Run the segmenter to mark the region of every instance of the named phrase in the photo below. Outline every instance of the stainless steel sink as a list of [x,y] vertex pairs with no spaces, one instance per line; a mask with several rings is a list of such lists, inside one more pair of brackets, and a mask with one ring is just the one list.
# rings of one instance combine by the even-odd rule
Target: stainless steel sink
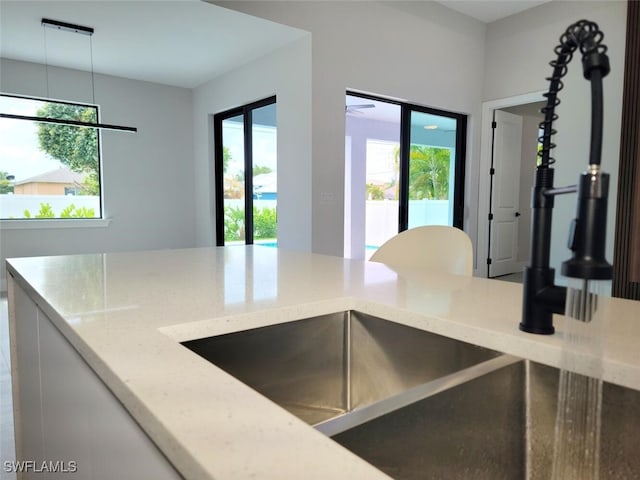
[[[506,479],[549,480],[551,475],[559,370],[528,361],[522,360],[334,436],[334,440],[393,477],[399,479]],[[603,480],[640,479],[640,456],[637,451],[640,438],[640,392],[604,383],[599,478]]]
[[[347,311],[256,329],[184,342],[184,345],[323,432],[332,435],[433,394],[460,381],[454,374],[499,356],[499,353],[354,311]],[[473,370],[466,375],[474,375]]]
[[[559,370],[353,311],[349,311],[252,330],[183,342],[189,348],[324,433],[365,460],[397,479],[550,479]],[[640,392],[605,383],[603,393],[601,469],[600,479],[640,479],[640,457],[635,450],[640,440]]]

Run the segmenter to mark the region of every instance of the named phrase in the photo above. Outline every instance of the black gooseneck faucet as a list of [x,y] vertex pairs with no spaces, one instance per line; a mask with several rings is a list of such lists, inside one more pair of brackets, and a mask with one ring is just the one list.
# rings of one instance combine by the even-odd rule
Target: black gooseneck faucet
[[[552,214],[555,195],[578,192],[577,216],[572,223],[569,238],[569,247],[573,253],[572,257],[562,264],[562,274],[569,277],[583,279],[585,287],[589,280],[607,280],[612,278],[613,267],[605,260],[606,221],[609,174],[599,171],[602,146],[603,102],[602,80],[610,71],[606,45],[602,45],[603,34],[596,23],[582,19],[568,27],[554,50],[558,58],[549,63],[553,68],[553,75],[547,78],[550,82],[549,91],[544,95],[548,101],[541,111],[545,119],[539,124],[543,134],[538,140],[542,144],[532,194],[532,233],[530,259],[524,273],[522,320],[518,327],[525,332],[540,334],[554,334],[552,315],[564,313],[567,289],[554,284],[554,269],[549,266]],[[556,94],[564,87],[562,81],[574,51],[579,48],[581,53],[584,77],[591,82],[591,100],[592,104],[590,156],[587,171],[581,174],[577,186],[553,188],[554,169],[550,166],[556,161],[550,155],[551,149],[555,147],[550,138],[557,132],[553,129],[553,123],[558,117],[554,109],[560,102]],[[585,289],[583,296],[589,295]]]

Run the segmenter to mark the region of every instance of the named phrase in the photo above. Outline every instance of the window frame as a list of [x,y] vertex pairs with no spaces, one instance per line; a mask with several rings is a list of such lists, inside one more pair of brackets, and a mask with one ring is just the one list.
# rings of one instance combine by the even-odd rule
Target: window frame
[[358,97],[363,99],[389,103],[400,106],[400,149],[399,160],[400,164],[399,187],[399,202],[398,233],[408,229],[409,215],[409,178],[411,135],[411,113],[415,111],[455,119],[457,123],[456,134],[456,151],[454,176],[453,211],[452,225],[457,228],[463,229],[464,217],[464,207],[467,137],[468,115],[386,98],[381,96],[362,93],[346,89],[345,95]]
[[[103,182],[102,159],[102,137],[100,128],[95,128],[97,137],[96,139],[97,159],[97,172],[99,180],[98,193],[100,210],[98,216],[89,218],[64,218],[60,217],[54,218],[0,218],[0,226],[10,229],[33,228],[46,228],[48,227],[57,228],[109,226],[111,220],[105,217],[105,208]],[[5,92],[0,92],[0,97],[5,97],[26,100],[76,106],[95,109],[96,122],[100,122],[100,109],[99,105],[82,102],[77,102],[30,95],[23,95]],[[18,119],[12,119],[15,121],[25,121],[34,123],[40,123],[34,120]],[[92,128],[90,127],[79,127],[69,126],[73,128]]]
[[224,207],[224,183],[223,160],[223,121],[241,115],[243,116],[244,163],[245,221],[245,246],[254,244],[253,232],[254,228],[253,219],[253,195],[246,192],[253,192],[253,175],[246,172],[252,172],[253,166],[252,111],[256,109],[277,103],[277,99],[275,95],[238,107],[214,114],[214,169],[216,246],[225,246]]

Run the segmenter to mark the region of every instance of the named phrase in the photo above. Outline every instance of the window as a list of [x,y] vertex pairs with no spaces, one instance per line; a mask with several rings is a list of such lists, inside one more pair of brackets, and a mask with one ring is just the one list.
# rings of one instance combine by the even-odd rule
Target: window
[[466,116],[411,104],[347,92],[345,108],[346,141],[345,156],[345,256],[351,258],[369,258],[377,248],[400,231],[423,225],[449,225],[462,228],[463,219],[465,147],[466,137]]
[[[0,220],[23,219],[102,218],[100,171],[100,138],[98,129],[40,122],[22,119],[0,118]],[[1,94],[0,99],[0,113],[94,122],[98,122],[98,110],[96,106]]]
[[270,98],[214,115],[216,207],[216,242],[217,246],[240,244],[259,244],[271,246],[277,246],[277,150],[276,97]]

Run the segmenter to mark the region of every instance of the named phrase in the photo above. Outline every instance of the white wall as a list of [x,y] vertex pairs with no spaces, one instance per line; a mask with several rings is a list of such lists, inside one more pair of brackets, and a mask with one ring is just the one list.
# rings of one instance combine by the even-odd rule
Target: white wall
[[[555,1],[490,24],[487,29],[486,48],[486,64],[484,72],[484,100],[498,99],[548,89],[548,82],[544,79],[552,72],[548,62],[556,57],[553,51],[560,36],[569,25],[583,18],[597,22],[605,35],[604,43],[608,46],[612,71],[604,80],[604,132],[602,165],[604,170],[611,174],[607,231],[607,258],[612,261],[617,183],[626,26],[626,1],[607,1],[569,2]],[[565,88],[559,94],[562,104],[556,109],[560,119],[553,125],[558,131],[554,141],[558,145],[553,154],[557,161],[555,168],[555,185],[560,186],[577,183],[579,172],[585,171],[588,161],[590,122],[590,104],[589,83],[583,77],[579,53],[569,65],[569,72],[565,78]],[[551,258],[551,266],[560,271],[560,264],[571,256],[566,247],[569,224],[576,212],[576,196],[557,197],[554,210]]]
[[485,25],[479,22],[447,9],[434,2],[391,2],[387,3],[338,1],[334,2],[273,2],[215,1],[219,5],[306,30],[312,33],[312,117],[313,133],[311,141],[313,190],[312,205],[312,250],[318,253],[342,255],[344,244],[344,222],[345,134],[344,99],[346,90],[367,92],[451,111],[470,114],[467,171],[467,210],[465,216],[466,227],[475,230],[474,208],[476,203],[478,174],[473,160],[479,153],[479,130],[474,120],[479,116],[481,99]]
[[[194,185],[191,90],[107,76],[95,75],[96,102],[101,108],[101,119],[104,123],[121,124],[138,127],[138,134],[109,131],[102,132],[102,158],[105,216],[113,219],[108,227],[90,228],[13,229],[0,229],[0,259],[2,263],[0,274],[5,281],[4,259],[12,257],[165,248],[195,246]],[[44,66],[2,59],[0,81],[2,92],[46,97]],[[90,78],[83,72],[49,67],[49,93],[52,98],[84,102],[92,102]]]
[[202,246],[215,245],[215,217],[213,143],[213,114],[271,96],[275,94],[277,98],[278,172],[278,247],[311,252],[311,40],[309,36],[290,44],[258,60],[208,82],[193,91],[193,120],[194,130],[196,214],[197,244]]

